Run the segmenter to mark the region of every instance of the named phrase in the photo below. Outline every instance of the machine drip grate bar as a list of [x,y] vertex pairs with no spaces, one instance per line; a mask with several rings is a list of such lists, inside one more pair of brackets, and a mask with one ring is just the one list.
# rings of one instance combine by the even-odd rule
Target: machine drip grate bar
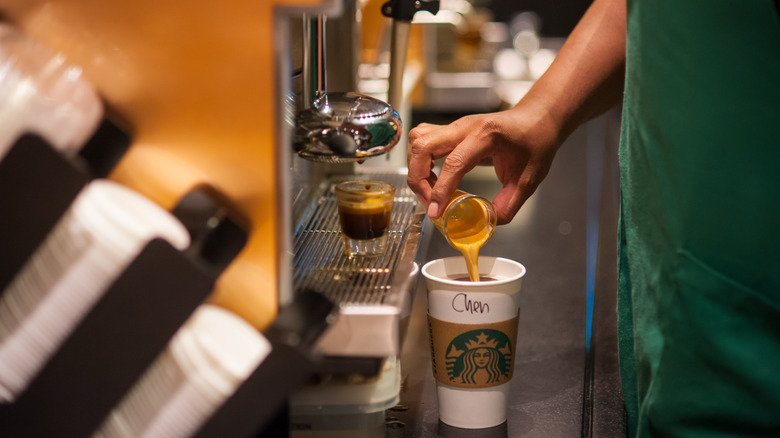
[[[406,174],[380,174],[338,175],[325,182],[296,229],[294,237],[294,266],[293,281],[296,291],[311,287],[339,305],[379,305],[394,301],[392,288],[393,276],[399,263],[412,261],[414,254],[406,254],[406,242],[412,233],[420,228],[411,226],[422,217],[416,213],[417,199],[406,184]],[[396,190],[390,224],[388,228],[388,246],[385,255],[374,257],[350,257],[344,254],[334,188],[335,184],[348,179],[370,179],[386,181],[394,185]]]

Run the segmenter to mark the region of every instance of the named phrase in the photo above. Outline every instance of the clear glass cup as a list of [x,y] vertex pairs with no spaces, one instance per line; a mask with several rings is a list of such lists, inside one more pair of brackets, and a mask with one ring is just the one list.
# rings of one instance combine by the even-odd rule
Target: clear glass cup
[[450,199],[441,216],[432,221],[450,245],[457,249],[464,245],[479,243],[483,244],[491,238],[497,223],[497,218],[495,210],[491,202],[484,198],[457,189]]
[[345,252],[348,256],[377,256],[385,253],[388,239],[387,230],[389,225],[396,187],[383,181],[358,180],[342,182],[336,185],[335,190]]
[[495,210],[491,202],[484,198],[457,189],[450,199],[441,216],[433,221],[438,230],[442,233],[449,245],[463,254],[469,267],[470,281],[479,281],[478,270],[479,249],[493,236],[497,223],[497,218]]

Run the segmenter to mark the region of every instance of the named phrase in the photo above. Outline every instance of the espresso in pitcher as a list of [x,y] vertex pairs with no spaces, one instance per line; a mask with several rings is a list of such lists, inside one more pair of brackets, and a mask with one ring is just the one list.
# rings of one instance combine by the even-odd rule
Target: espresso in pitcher
[[480,281],[478,262],[480,248],[491,238],[496,226],[496,214],[491,203],[485,199],[462,191],[457,189],[450,199],[441,217],[432,221],[451,246],[462,253],[465,259],[469,273],[470,281]]

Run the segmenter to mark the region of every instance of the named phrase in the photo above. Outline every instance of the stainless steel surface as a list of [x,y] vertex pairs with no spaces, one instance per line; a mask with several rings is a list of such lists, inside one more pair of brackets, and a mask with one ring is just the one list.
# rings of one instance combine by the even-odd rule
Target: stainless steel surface
[[311,107],[302,111],[297,115],[293,143],[295,149],[301,157],[315,161],[332,163],[355,162],[386,153],[398,142],[403,131],[400,116],[393,108],[378,99],[358,93],[339,93],[323,93],[312,103]]
[[327,88],[328,92],[349,91],[357,91],[357,73],[361,58],[362,36],[362,14],[368,13],[373,14],[379,14],[379,11],[364,11],[363,0],[343,0],[343,13],[339,15],[328,15],[326,42],[326,52],[333,55],[334,61],[327,64]]
[[[316,89],[310,106],[308,101],[312,96],[304,94],[301,109],[292,120],[294,131],[292,145],[299,156],[312,161],[331,163],[359,162],[375,156],[385,154],[398,143],[403,132],[401,119],[397,111],[385,102],[370,96],[352,92],[329,92],[327,84],[326,29],[326,16],[319,15],[311,22],[305,21],[303,35],[313,38],[313,59],[309,69],[303,68],[303,84],[309,84],[311,75],[314,75]],[[349,47],[347,51],[355,51],[358,47]],[[353,77],[358,72],[354,71],[349,73]],[[303,44],[311,43],[304,39]]]
[[[401,341],[402,320],[408,313],[411,301],[410,278],[420,241],[425,216],[415,197],[406,185],[406,175],[402,173],[370,173],[331,176],[324,182],[294,232],[294,271],[293,282],[296,290],[313,289],[321,293],[340,306],[340,316],[333,326],[323,337],[318,347],[324,354],[335,356],[385,357],[399,354]],[[378,257],[349,257],[344,254],[333,185],[346,179],[375,179],[385,181],[397,186],[388,234],[388,248],[386,254]]]
[[326,92],[327,79],[326,72],[326,66],[325,62],[326,58],[326,17],[321,14],[316,17],[313,31],[316,36],[315,40],[316,44],[315,49],[316,55],[315,70],[316,88],[317,96]]

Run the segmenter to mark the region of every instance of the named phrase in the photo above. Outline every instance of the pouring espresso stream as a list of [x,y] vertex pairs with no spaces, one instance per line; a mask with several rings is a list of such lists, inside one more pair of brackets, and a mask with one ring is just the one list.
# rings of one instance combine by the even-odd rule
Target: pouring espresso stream
[[492,236],[496,226],[496,214],[491,202],[481,197],[457,190],[451,197],[442,215],[432,221],[451,246],[462,253],[465,259],[469,275],[469,280],[475,282],[480,281],[478,264],[479,250]]

